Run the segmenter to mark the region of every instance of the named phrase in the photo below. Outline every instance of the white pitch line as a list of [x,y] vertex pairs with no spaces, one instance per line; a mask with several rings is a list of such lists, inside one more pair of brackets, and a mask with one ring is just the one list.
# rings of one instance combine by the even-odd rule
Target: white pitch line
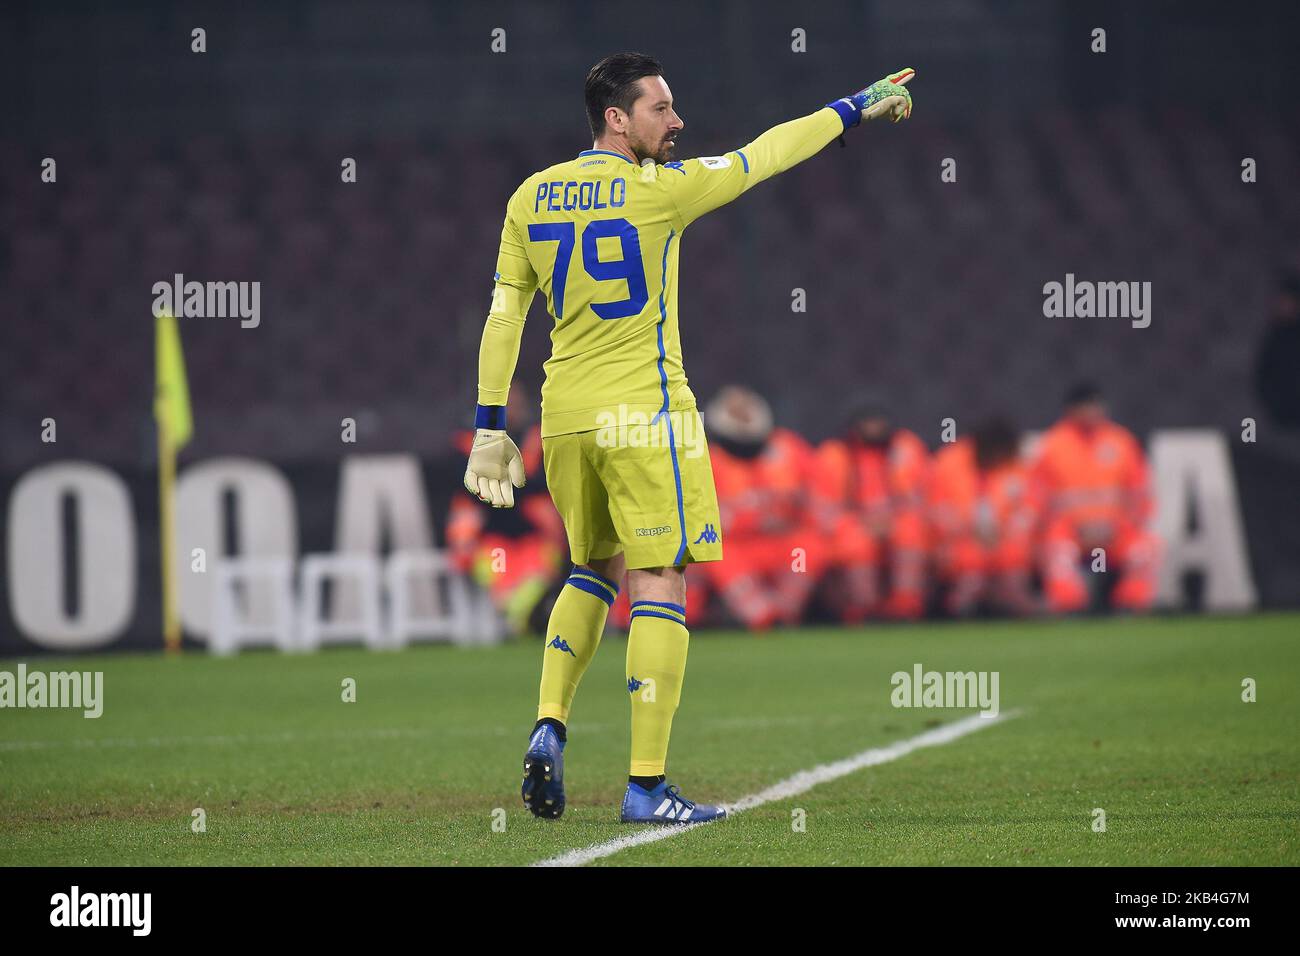
[[[992,717],[971,716],[883,747],[869,749],[844,759],[799,772],[758,793],[743,797],[732,804],[724,805],[729,816],[772,802],[784,800],[865,768],[891,762],[922,748],[945,744],[1005,720],[1019,716],[1020,711],[1008,711]],[[537,862],[534,866],[580,866],[633,847],[663,840],[709,824],[702,823],[672,826],[661,825],[581,849],[577,849]]]

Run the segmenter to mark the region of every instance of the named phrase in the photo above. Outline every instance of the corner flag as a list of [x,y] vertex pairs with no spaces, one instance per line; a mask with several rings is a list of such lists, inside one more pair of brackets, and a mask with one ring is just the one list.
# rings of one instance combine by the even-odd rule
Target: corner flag
[[154,412],[160,428],[165,432],[169,446],[174,451],[179,451],[191,438],[193,430],[189,394],[184,361],[176,318],[170,314],[156,318],[156,382]]
[[175,467],[176,453],[191,439],[193,428],[187,380],[176,317],[167,314],[156,317],[156,374],[154,410],[158,433],[159,511],[163,635],[166,651],[177,654],[181,647],[181,631],[176,590],[174,501]]

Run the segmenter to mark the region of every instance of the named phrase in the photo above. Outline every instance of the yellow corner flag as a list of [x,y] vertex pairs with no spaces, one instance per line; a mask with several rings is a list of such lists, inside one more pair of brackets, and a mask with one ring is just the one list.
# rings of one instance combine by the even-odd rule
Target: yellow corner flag
[[177,452],[189,441],[193,429],[187,380],[177,321],[174,316],[164,315],[156,318],[156,383],[154,413],[160,429],[165,432],[170,448]]
[[174,490],[176,453],[191,439],[193,426],[185,367],[176,317],[167,314],[156,317],[156,376],[154,410],[158,433],[159,496],[162,617],[165,648],[170,653],[179,653],[181,646],[181,631],[176,590],[176,569],[174,565]]

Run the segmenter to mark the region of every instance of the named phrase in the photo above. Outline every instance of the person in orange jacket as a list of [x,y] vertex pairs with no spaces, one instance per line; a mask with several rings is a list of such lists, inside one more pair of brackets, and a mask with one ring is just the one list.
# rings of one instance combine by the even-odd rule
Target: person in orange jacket
[[[908,619],[920,617],[924,609],[927,540],[923,509],[924,489],[930,458],[927,447],[913,432],[894,426],[882,402],[868,399],[860,404],[845,435],[822,442],[817,451],[814,472],[814,489],[818,521],[830,544],[830,561],[836,586],[832,598],[845,622],[851,624],[879,611],[890,617]],[[880,568],[887,563],[890,571],[888,597],[881,603]]]
[[927,493],[927,513],[933,539],[936,566],[945,591],[944,604],[949,614],[964,617],[983,602],[1013,614],[1027,614],[1036,610],[1030,587],[1035,539],[1042,506],[1041,494],[1028,464],[1020,457],[1018,432],[1005,421],[995,417],[936,453]]
[[[562,522],[547,490],[543,471],[541,429],[533,420],[527,398],[520,384],[514,383],[509,393],[507,411],[510,421],[521,423],[522,437],[519,444],[527,478],[527,486],[516,494],[517,507],[510,509],[481,508],[474,499],[463,495],[453,496],[446,531],[446,543],[453,566],[485,588],[515,634],[527,632],[530,614],[553,585],[564,577],[567,543]],[[453,445],[467,456],[474,440],[475,429],[464,429],[454,434]]]
[[1044,434],[1037,450],[1034,469],[1046,496],[1045,529],[1043,535],[1044,585],[1049,608],[1060,613],[1084,610],[1090,602],[1090,595],[1080,562],[1086,558],[1095,569],[1120,574],[1110,596],[1114,608],[1132,611],[1148,610],[1154,602],[1160,543],[1147,527],[1153,509],[1148,468],[1142,447],[1130,431],[1110,420],[1100,391],[1094,385],[1077,385],[1067,395],[1063,417]]
[[774,426],[772,411],[766,400],[750,389],[735,385],[724,387],[704,411],[722,527],[724,559],[692,568],[721,598],[731,614],[752,630],[763,630],[776,623],[793,624],[800,620],[824,565],[819,534],[811,513],[809,487],[813,451],[804,439],[792,431]]

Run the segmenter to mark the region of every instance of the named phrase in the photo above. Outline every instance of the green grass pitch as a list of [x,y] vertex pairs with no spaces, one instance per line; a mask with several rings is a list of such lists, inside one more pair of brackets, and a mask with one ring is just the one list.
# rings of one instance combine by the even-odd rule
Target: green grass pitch
[[[889,675],[910,669],[999,671],[1001,708],[1021,716],[713,824],[603,858],[597,865],[777,864],[1296,865],[1300,860],[1300,615],[957,624],[789,631],[760,639],[734,633],[700,634],[693,638],[684,699],[674,727],[669,774],[695,800],[733,801],[807,768],[907,738],[974,711],[894,709]],[[623,639],[609,635],[585,679],[571,724],[566,763],[568,810],[559,822],[534,820],[517,796],[522,750],[533,716],[541,646],[533,642],[497,648],[421,647],[389,654],[341,648],[301,657],[258,651],[220,660],[201,653],[29,659],[30,668],[103,670],[105,705],[99,720],[56,710],[0,710],[0,865],[526,864],[636,831],[616,822],[625,776],[628,726]],[[1258,702],[1242,702],[1242,680],[1256,680]],[[343,679],[356,679],[356,703],[342,702]],[[206,833],[190,827],[195,808],[206,813]],[[1105,810],[1106,832],[1094,832],[1094,807]],[[504,808],[504,831],[493,827],[495,808]],[[802,809],[803,832],[791,824]]]

